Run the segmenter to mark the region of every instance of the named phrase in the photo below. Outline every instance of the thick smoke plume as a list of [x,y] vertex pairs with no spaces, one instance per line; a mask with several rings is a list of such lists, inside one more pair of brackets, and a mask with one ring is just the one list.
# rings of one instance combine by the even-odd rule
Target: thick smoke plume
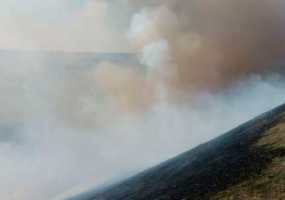
[[147,66],[145,79],[151,82],[152,86],[158,86],[159,90],[152,88],[161,95],[161,90],[170,99],[188,100],[193,94],[202,90],[208,90],[216,92],[229,86],[249,75],[255,73],[264,74],[274,71],[284,61],[285,45],[283,37],[285,33],[284,24],[285,19],[284,8],[284,1],[280,0],[267,1],[253,0],[207,0],[203,1],[197,0],[190,1],[186,0],[175,1],[171,0],[162,1],[156,0],[148,1],[129,1],[133,6],[135,13],[132,18],[128,36],[132,44],[141,54],[141,63]]

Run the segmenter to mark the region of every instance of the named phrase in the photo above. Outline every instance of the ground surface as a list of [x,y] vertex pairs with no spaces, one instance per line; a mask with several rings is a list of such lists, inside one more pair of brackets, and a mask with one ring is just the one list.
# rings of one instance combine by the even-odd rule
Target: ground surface
[[285,114],[279,123],[270,129],[266,131],[264,137],[259,140],[255,145],[259,148],[265,149],[267,153],[266,155],[268,160],[270,161],[267,166],[258,173],[252,175],[246,180],[225,190],[220,192],[210,199],[217,200],[219,199],[224,200],[240,200],[249,199],[260,200],[264,199],[277,200],[285,200],[285,159],[284,155],[285,149]]
[[95,190],[71,198],[68,200],[193,200],[204,200],[208,199],[215,200],[250,200],[281,200],[285,199],[285,105],[281,106],[254,119],[213,140],[157,166],[120,183],[111,186],[99,191]]

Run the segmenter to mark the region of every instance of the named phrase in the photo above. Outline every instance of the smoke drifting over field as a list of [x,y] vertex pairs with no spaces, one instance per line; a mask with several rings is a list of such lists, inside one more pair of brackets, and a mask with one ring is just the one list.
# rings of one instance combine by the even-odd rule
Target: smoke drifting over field
[[[4,199],[52,199],[66,192],[74,192],[128,176],[138,171],[151,166],[208,140],[285,101],[284,91],[285,87],[284,69],[285,42],[283,38],[285,31],[284,4],[282,0],[191,0],[150,0],[88,1],[72,14],[68,14],[71,5],[62,0],[53,2],[64,14],[63,22],[54,23],[49,12],[41,12],[48,24],[38,22],[33,18],[18,20],[20,15],[11,16],[9,11],[9,20],[4,20],[9,29],[4,33],[5,27],[0,25],[0,44],[2,48],[78,51],[125,51],[136,52],[139,62],[121,62],[104,59],[95,64],[80,54],[55,53],[37,53],[1,52],[0,67],[0,130],[0,197]],[[33,6],[38,0],[28,0],[29,14],[34,13]],[[77,64],[78,60],[85,60],[84,66]],[[58,57],[63,57],[64,61],[57,61]],[[15,0],[13,6],[20,3]]]

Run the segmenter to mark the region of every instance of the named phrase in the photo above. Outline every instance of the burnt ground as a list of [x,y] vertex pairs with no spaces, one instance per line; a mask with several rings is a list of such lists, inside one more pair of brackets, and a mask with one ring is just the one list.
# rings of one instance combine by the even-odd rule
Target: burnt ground
[[200,145],[193,149],[124,181],[110,186],[101,190],[90,191],[70,198],[67,200],[193,200],[221,199],[228,200],[239,200],[250,199],[259,200],[263,199],[278,200],[285,199],[285,105],[281,105],[273,110],[263,114],[256,118],[207,143]]

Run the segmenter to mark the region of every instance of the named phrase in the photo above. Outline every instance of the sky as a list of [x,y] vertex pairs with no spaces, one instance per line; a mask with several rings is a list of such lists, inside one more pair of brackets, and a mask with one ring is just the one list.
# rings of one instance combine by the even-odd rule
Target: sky
[[99,0],[92,1],[88,0],[51,0],[47,1],[37,0],[1,0],[0,15],[0,49],[11,49],[32,50],[37,49],[44,50],[67,51],[115,52],[116,51],[128,51],[126,44],[126,37],[124,32],[117,23],[120,23],[120,19],[113,20],[111,14],[110,3]]

